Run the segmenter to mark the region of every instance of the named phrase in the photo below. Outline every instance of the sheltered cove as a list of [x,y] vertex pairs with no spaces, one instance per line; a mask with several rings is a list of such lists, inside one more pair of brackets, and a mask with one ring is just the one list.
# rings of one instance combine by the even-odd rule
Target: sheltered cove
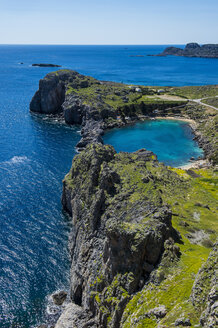
[[[99,81],[91,77],[85,76],[70,70],[60,70],[56,72],[47,74],[39,83],[39,89],[34,96],[30,104],[30,111],[45,114],[58,115],[64,119],[67,124],[79,124],[82,126],[81,133],[82,138],[77,145],[78,150],[82,150],[87,144],[98,142],[103,143],[102,136],[105,130],[115,127],[121,127],[145,119],[158,117],[164,118],[172,117],[178,119],[184,119],[195,124],[190,124],[196,136],[196,139],[205,152],[206,157],[212,160],[215,155],[213,147],[208,141],[206,137],[208,133],[202,125],[200,121],[206,117],[212,117],[211,113],[206,113],[202,107],[188,101],[191,91],[194,95],[203,94],[216,95],[218,90],[217,86],[194,87],[187,87],[177,88],[165,87],[165,92],[167,99],[162,98],[163,94],[159,95],[159,87],[129,86],[124,84],[112,82]],[[179,100],[173,100],[176,93]]]
[[[78,145],[80,153],[74,157],[71,170],[64,180],[62,200],[63,207],[72,217],[74,228],[70,237],[71,269],[71,302],[67,304],[55,328],[70,327],[153,327],[188,326],[198,324],[207,327],[213,327],[216,317],[213,311],[215,302],[214,294],[216,281],[215,274],[215,248],[211,250],[212,246],[216,239],[216,202],[214,185],[216,181],[217,150],[215,142],[217,113],[200,105],[188,102],[183,94],[205,92],[205,88],[211,93],[217,94],[217,86],[206,87],[164,88],[169,97],[173,94],[180,95],[181,101],[164,101],[159,97],[158,88],[140,86],[137,92],[136,87],[115,83],[101,82],[69,70],[63,70],[48,74],[39,84],[39,89],[31,101],[30,110],[35,112],[62,115],[68,124],[82,124],[81,139]],[[208,169],[184,170],[167,167],[157,161],[155,154],[143,149],[133,153],[116,153],[112,146],[103,146],[101,137],[105,129],[122,126],[150,117],[168,117],[191,119],[196,122],[195,133],[199,143],[204,150],[210,165]]]

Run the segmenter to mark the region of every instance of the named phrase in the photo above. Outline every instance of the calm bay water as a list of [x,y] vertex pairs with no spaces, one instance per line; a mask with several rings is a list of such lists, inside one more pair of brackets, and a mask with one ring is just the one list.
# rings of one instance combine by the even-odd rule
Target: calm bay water
[[[218,61],[213,59],[171,57],[130,57],[130,55],[139,55],[160,53],[166,46],[0,46],[0,186],[0,328],[17,327],[28,328],[40,323],[45,314],[46,296],[59,288],[68,288],[69,260],[67,249],[67,241],[70,225],[67,217],[62,213],[60,199],[62,187],[62,180],[70,168],[72,159],[75,153],[75,146],[79,139],[78,128],[65,126],[30,114],[28,107],[32,96],[38,87],[38,82],[46,73],[51,72],[52,68],[31,67],[31,64],[39,62],[60,64],[65,68],[75,69],[81,73],[88,74],[100,79],[139,84],[158,85],[187,85],[213,84],[217,83]],[[151,144],[147,144],[148,140],[141,140],[138,133],[128,127],[131,141],[134,134],[138,144],[131,148],[123,149],[120,131],[111,132],[111,141],[118,150],[133,150],[144,147],[156,151]],[[177,133],[181,132],[191,141],[188,128],[179,126],[169,126]],[[155,136],[151,141],[155,144]],[[192,151],[197,149],[191,145]],[[173,153],[170,160],[176,156]],[[25,63],[20,66],[19,62]]]
[[193,133],[187,122],[168,120],[147,120],[147,121],[138,123],[132,126],[125,127],[120,129],[113,129],[105,134],[104,139],[105,144],[109,144],[113,145],[116,151],[125,151],[132,152],[142,148],[153,151],[158,156],[158,160],[165,163],[165,164],[177,167],[186,164],[191,157],[197,158],[203,156],[203,151],[199,148],[197,144],[193,139]]

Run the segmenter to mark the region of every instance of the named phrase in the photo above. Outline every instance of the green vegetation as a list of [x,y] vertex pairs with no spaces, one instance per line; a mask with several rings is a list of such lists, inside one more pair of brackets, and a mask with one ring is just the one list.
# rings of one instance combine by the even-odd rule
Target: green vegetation
[[142,106],[139,106],[143,103],[148,105],[152,105],[152,108],[157,108],[157,106],[161,106],[165,108],[169,106],[171,107],[174,106],[179,105],[185,101],[181,97],[177,100],[168,98],[165,99],[158,96],[159,94],[155,88],[141,86],[138,88],[135,86],[130,86],[118,83],[106,82],[100,82],[94,79],[89,77],[84,77],[83,79],[79,76],[73,79],[73,81],[68,83],[66,93],[67,96],[73,95],[77,95],[85,104],[93,106],[99,111],[102,111],[104,109],[110,109],[113,113],[113,111],[118,115],[127,115],[128,113],[127,107],[134,107],[134,114],[143,114]]
[[[146,313],[151,309],[160,305],[165,305],[168,314],[162,319],[158,323],[162,327],[174,327],[174,322],[179,316],[184,315],[191,320],[192,325],[198,324],[200,315],[205,306],[205,298],[200,307],[194,307],[190,299],[192,289],[196,274],[206,260],[209,254],[211,245],[215,242],[218,228],[217,225],[217,174],[212,170],[194,170],[199,178],[192,178],[187,172],[180,169],[170,169],[183,179],[177,183],[172,183],[169,172],[162,170],[155,173],[161,177],[160,182],[163,191],[162,196],[164,200],[171,205],[173,216],[173,226],[181,233],[183,244],[179,243],[181,254],[180,260],[172,265],[168,268],[159,268],[155,274],[157,275],[161,273],[164,278],[159,285],[149,284],[140,292],[136,294],[128,304],[125,309],[122,321],[122,327],[131,327],[134,321],[134,327],[157,327],[157,322],[155,317],[150,318],[146,317]],[[206,232],[202,239],[197,239],[193,238],[194,234],[202,231]],[[205,287],[204,293],[208,295],[209,286],[208,283]]]
[[218,108],[218,95],[217,97],[213,97],[204,99],[201,101],[204,103],[215,107]]
[[206,97],[213,97],[218,95],[218,85],[210,85],[206,86],[193,86],[177,87],[169,88],[167,89],[169,93],[169,94],[184,97],[190,99],[198,99]]

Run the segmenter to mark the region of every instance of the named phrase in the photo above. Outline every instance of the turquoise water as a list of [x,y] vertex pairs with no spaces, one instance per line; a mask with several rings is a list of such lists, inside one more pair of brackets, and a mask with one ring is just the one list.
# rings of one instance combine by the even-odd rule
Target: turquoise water
[[143,122],[137,123],[135,125],[122,128],[117,128],[106,133],[104,137],[104,143],[113,145],[117,152],[121,151],[132,152],[142,148],[153,151],[158,156],[158,160],[168,165],[177,167],[188,163],[188,162],[192,156],[196,159],[200,156],[203,156],[203,151],[193,139],[194,136],[188,123],[186,122],[174,120],[148,120]]
[[[69,260],[67,243],[70,226],[68,218],[63,214],[61,204],[62,180],[71,167],[72,158],[75,154],[75,146],[79,139],[78,128],[74,128],[29,114],[29,103],[38,86],[38,80],[55,69],[49,68],[32,67],[31,64],[39,62],[59,64],[66,68],[70,68],[103,80],[121,81],[129,83],[154,85],[217,84],[218,68],[218,60],[198,58],[170,57],[130,57],[130,55],[160,53],[166,46],[6,46],[0,46],[0,213],[0,328],[30,328],[41,322],[46,316],[47,295],[59,288],[67,289],[69,282]],[[199,150],[190,138],[190,131],[187,126],[180,123],[166,122],[149,122],[144,125],[138,125],[121,130],[111,131],[105,138],[113,137],[110,142],[119,150],[134,150],[145,147],[154,151],[162,161],[171,162],[185,150],[190,152],[182,155],[181,163],[198,154]],[[146,132],[147,127],[154,132]],[[157,123],[156,133],[153,129]],[[143,136],[140,131],[148,133]],[[173,151],[179,151],[176,156]]]

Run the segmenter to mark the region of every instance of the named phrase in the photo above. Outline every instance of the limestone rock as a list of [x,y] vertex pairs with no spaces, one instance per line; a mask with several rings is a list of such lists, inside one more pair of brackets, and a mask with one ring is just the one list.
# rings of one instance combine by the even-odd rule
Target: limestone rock
[[191,296],[191,300],[193,304],[196,308],[201,310],[201,315],[200,322],[202,326],[210,328],[215,327],[218,323],[218,315],[217,311],[218,303],[218,289],[217,278],[218,274],[217,259],[217,244],[215,244],[213,249],[210,254],[206,262],[199,271],[196,277],[192,290]]
[[58,305],[62,305],[66,299],[67,297],[67,292],[63,291],[57,291],[59,292],[54,292],[56,293],[52,294],[52,299],[53,297],[54,304]]
[[[74,158],[71,170],[64,180],[62,202],[64,208],[72,217],[74,228],[72,233],[70,246],[72,262],[71,271],[71,299],[85,311],[91,312],[99,327],[118,327],[125,307],[133,294],[143,286],[150,273],[157,264],[163,253],[165,243],[173,234],[173,229],[171,223],[171,210],[163,204],[159,193],[155,190],[155,198],[149,193],[144,195],[141,193],[139,198],[134,202],[130,201],[139,186],[126,189],[125,181],[130,179],[135,169],[140,168],[142,177],[146,177],[146,181],[155,185],[155,180],[146,168],[146,163],[150,162],[157,163],[156,157],[150,152],[143,149],[133,154],[123,153],[116,154],[113,147],[99,144],[91,144],[82,152]],[[163,317],[166,309],[161,307],[153,310],[152,315],[159,317]],[[173,246],[169,246],[176,252],[179,251]]]
[[87,328],[91,327],[93,328],[97,328],[96,322],[91,317],[90,313],[86,311],[84,311],[84,309],[77,305],[73,303],[69,303],[66,307],[56,324],[54,328]]
[[189,318],[181,317],[182,318],[178,318],[175,322],[175,326],[182,326],[184,327],[191,326],[191,322],[190,322]]

